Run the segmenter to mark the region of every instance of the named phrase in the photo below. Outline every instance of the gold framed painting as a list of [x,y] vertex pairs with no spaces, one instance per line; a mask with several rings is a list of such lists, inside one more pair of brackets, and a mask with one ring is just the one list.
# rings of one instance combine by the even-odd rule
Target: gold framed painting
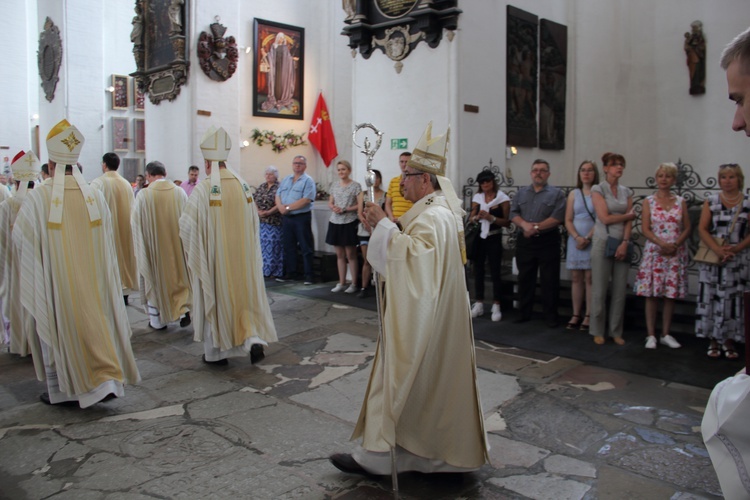
[[112,85],[113,89],[112,94],[112,110],[126,110],[129,106],[128,77],[129,76],[112,74]]

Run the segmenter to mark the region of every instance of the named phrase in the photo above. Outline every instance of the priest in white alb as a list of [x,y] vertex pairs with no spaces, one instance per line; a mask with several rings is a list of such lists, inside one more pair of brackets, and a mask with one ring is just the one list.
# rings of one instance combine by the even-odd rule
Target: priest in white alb
[[42,358],[33,318],[23,308],[19,299],[20,295],[20,271],[18,253],[12,244],[12,229],[19,211],[26,196],[28,189],[33,189],[41,169],[39,161],[33,151],[21,151],[14,157],[11,166],[16,186],[15,196],[8,198],[0,204],[0,296],[2,300],[3,315],[9,320],[10,326],[10,352],[22,356],[31,355]]
[[141,282],[141,296],[149,314],[150,326],[155,329],[165,329],[168,323],[180,320],[180,326],[185,327],[190,324],[189,312],[192,298],[185,256],[179,234],[179,220],[188,198],[185,191],[166,178],[166,168],[160,161],[152,161],[146,167],[146,177],[149,187],[141,192],[136,199],[132,219],[133,236]]
[[12,233],[13,243],[19,253],[21,285],[20,299],[23,306],[34,318],[42,352],[42,357],[34,356],[33,361],[46,380],[47,390],[39,399],[48,404],[74,404],[84,408],[107,398],[124,396],[124,385],[139,382],[140,378],[130,343],[131,331],[122,294],[112,220],[102,193],[89,187],[76,164],[85,139],[77,128],[62,119],[48,134],[46,143],[49,154],[49,170],[53,180],[43,183],[28,194],[18,214]]
[[259,220],[249,185],[225,164],[231,147],[231,141],[224,129],[211,127],[204,136],[200,145],[205,161],[205,172],[208,177],[193,190],[180,221],[180,235],[186,252],[193,296],[192,317],[196,341],[204,342],[203,361],[209,364],[227,364],[227,358],[251,355],[251,362],[256,362],[264,356],[263,346],[278,340],[265,288],[259,234]]
[[432,139],[430,125],[416,147],[402,176],[401,187],[403,196],[414,204],[399,220],[403,230],[390,220],[377,204],[366,203],[365,218],[373,229],[368,250],[368,260],[384,280],[381,305],[382,335],[378,342],[365,398],[352,439],[363,439],[353,454],[338,453],[329,457],[334,466],[347,473],[387,475],[392,473],[391,460],[395,459],[396,473],[408,471],[461,473],[475,470],[490,461],[478,388],[472,322],[464,268],[466,260],[463,238],[463,211],[449,180],[444,177],[448,134]]
[[98,189],[102,192],[112,215],[118,266],[123,288],[124,303],[128,305],[128,297],[130,292],[138,289],[138,283],[137,266],[131,224],[132,211],[134,204],[134,194],[131,184],[119,174],[120,158],[116,153],[110,152],[103,155],[102,160],[102,175],[91,182],[91,187]]

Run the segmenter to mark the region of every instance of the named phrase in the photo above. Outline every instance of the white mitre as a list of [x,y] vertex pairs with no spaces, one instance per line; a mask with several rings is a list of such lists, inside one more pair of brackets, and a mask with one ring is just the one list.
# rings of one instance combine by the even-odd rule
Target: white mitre
[[30,150],[27,152],[20,151],[13,160],[11,168],[15,180],[20,182],[16,191],[15,196],[21,199],[25,196],[29,182],[35,181],[38,177],[41,170],[41,165],[39,160],[33,151]]

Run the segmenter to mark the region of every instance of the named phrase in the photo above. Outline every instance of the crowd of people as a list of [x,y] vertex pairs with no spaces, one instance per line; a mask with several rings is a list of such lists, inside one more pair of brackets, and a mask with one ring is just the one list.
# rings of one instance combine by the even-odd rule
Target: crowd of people
[[[564,225],[568,236],[565,264],[570,273],[572,314],[565,328],[589,332],[597,345],[605,344],[608,336],[616,345],[624,345],[623,332],[624,312],[633,255],[632,230],[637,211],[633,199],[633,191],[619,182],[626,165],[625,157],[609,151],[602,156],[602,180],[595,161],[585,160],[578,166],[576,184],[565,199],[561,190],[548,184],[549,163],[540,159],[534,161],[531,170],[531,184],[520,188],[511,202],[498,188],[494,174],[484,169],[476,178],[480,190],[472,198],[469,222],[480,222],[483,226],[469,253],[474,273],[473,318],[484,314],[485,263],[489,262],[493,292],[492,321],[500,321],[501,260],[503,253],[502,228],[514,223],[516,244],[515,260],[518,271],[518,323],[529,321],[534,303],[538,276],[543,314],[550,328],[557,327],[560,268],[560,226]],[[696,336],[710,339],[707,355],[712,358],[738,359],[735,342],[744,342],[744,328],[742,294],[750,277],[750,233],[747,229],[750,197],[744,193],[744,176],[739,164],[720,165],[717,175],[720,192],[705,199],[697,228],[700,238],[718,257],[720,265],[700,262]],[[690,261],[687,243],[692,231],[686,200],[672,191],[679,171],[673,163],[661,163],[654,174],[657,191],[643,200],[640,206],[642,234],[646,241],[632,287],[634,294],[645,299],[646,349],[656,349],[658,344],[674,348],[682,347],[671,332],[675,301],[688,297],[688,269]],[[661,303],[661,333],[655,333]]]

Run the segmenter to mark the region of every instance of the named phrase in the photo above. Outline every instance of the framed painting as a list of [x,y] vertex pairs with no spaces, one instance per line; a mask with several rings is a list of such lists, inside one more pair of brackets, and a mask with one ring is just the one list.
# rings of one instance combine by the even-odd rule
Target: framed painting
[[254,23],[254,39],[253,94],[253,116],[259,116],[303,120],[304,72],[304,28],[267,21],[255,18]]
[[120,172],[123,177],[128,180],[131,184],[135,183],[136,177],[138,175],[144,175],[143,160],[140,158],[123,158],[121,161],[121,165]]
[[540,26],[539,119],[539,147],[543,149],[561,150],[565,148],[566,83],[567,65],[567,27],[542,18]]
[[538,28],[538,17],[532,14],[511,6],[507,6],[507,81],[506,88],[507,96],[506,109],[507,145],[514,146],[533,147],[537,146],[537,82],[538,78],[537,65],[538,44],[537,40]]
[[112,74],[112,85],[113,89],[112,96],[112,110],[123,110],[129,108],[128,78],[128,76],[122,75],[118,75]]
[[134,135],[135,152],[146,152],[145,135],[145,119],[137,118],[133,119]]
[[145,94],[138,87],[136,79],[133,79],[133,95],[134,107],[135,111],[141,112],[145,111]]
[[128,131],[128,118],[120,117],[112,117],[112,150],[115,152],[127,152],[129,149],[128,140],[129,142]]

